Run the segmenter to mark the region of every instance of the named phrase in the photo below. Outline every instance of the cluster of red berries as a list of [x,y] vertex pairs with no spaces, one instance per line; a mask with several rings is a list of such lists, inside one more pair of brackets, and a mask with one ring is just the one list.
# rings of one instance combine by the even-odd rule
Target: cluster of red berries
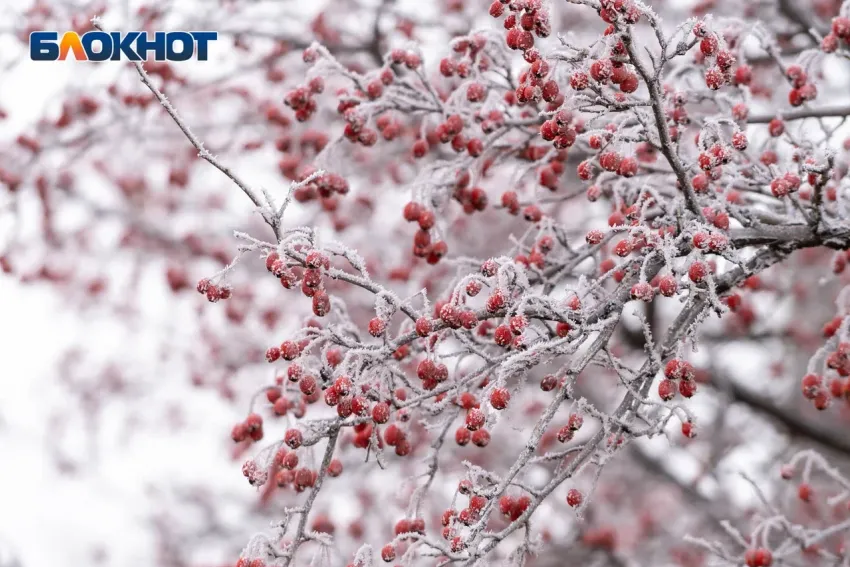
[[530,65],[520,73],[518,86],[514,91],[505,93],[505,101],[509,104],[523,105],[529,103],[539,103],[541,99],[547,103],[547,111],[553,111],[560,107],[564,100],[564,96],[560,92],[560,88],[555,80],[550,77],[550,64],[542,58],[536,49],[531,49],[524,52],[524,58]]
[[[636,158],[631,156],[623,156],[616,151],[602,151],[597,157],[600,167],[605,170],[627,178],[633,177],[638,171],[638,163]],[[593,177],[594,171],[593,161],[589,160],[584,160],[577,166],[577,173],[580,179],[585,180],[589,180]]]
[[[296,492],[301,492],[315,485],[318,475],[318,471],[304,467],[298,468],[299,458],[296,450],[289,451],[285,448],[281,448],[275,455],[273,462],[273,467],[277,471],[274,476],[274,481],[279,488],[285,488],[291,485]],[[328,477],[339,477],[343,471],[342,461],[334,458],[329,464],[327,471]]]
[[243,465],[242,470],[243,474],[252,486],[261,486],[265,484],[268,479],[268,472],[265,470],[260,468],[258,464],[253,460],[248,460]]
[[688,94],[682,91],[677,91],[668,85],[664,85],[664,91],[666,99],[671,105],[664,110],[668,121],[673,123],[669,128],[670,137],[674,140],[678,139],[679,135],[679,131],[678,126],[687,126],[692,122],[687,110],[686,106],[689,101]]
[[726,211],[709,207],[703,207],[702,212],[707,222],[711,223],[715,227],[721,230],[728,230],[730,221],[728,213]]
[[249,438],[253,441],[258,441],[262,439],[264,434],[263,429],[263,419],[259,414],[253,413],[248,415],[244,421],[234,426],[231,433],[231,436],[234,442],[242,442]]
[[[448,379],[449,375],[448,369],[446,365],[440,362],[436,362],[429,358],[425,358],[417,365],[417,377],[423,382],[423,388],[430,391],[436,388],[438,384],[444,382]],[[417,332],[421,337],[424,330],[420,324],[421,318],[417,322]]]
[[[544,235],[533,245],[527,254],[519,253],[514,257],[514,262],[521,265],[527,269],[533,267],[539,269],[543,269],[546,264],[546,256],[554,249],[554,241],[550,235]],[[530,220],[527,214],[526,216],[527,220]]]
[[627,24],[634,24],[638,22],[641,14],[640,10],[636,4],[629,0],[603,0],[600,4],[599,14],[601,19],[607,23],[612,24],[617,21],[619,15],[622,17],[622,21]]
[[403,123],[388,113],[385,113],[378,116],[375,121],[375,125],[384,140],[391,141],[402,135],[403,131]]
[[[538,181],[541,186],[545,187],[551,191],[556,191],[559,186],[559,179],[565,168],[565,163],[568,157],[566,150],[561,150],[552,157],[546,165],[541,166],[538,170]],[[518,200],[514,206],[507,209],[512,214],[518,214],[519,210]],[[561,137],[560,135],[555,138],[554,144],[560,144],[556,141]]]
[[516,497],[509,495],[502,495],[499,500],[499,511],[503,516],[512,522],[516,520],[527,510],[531,503],[531,499],[528,495],[523,495]]
[[[330,199],[336,195],[346,195],[350,188],[347,182],[342,176],[332,173],[325,173],[308,182],[297,187],[293,193],[293,197],[299,202],[307,202],[317,198],[324,199]],[[294,180],[298,182],[302,182],[315,172],[314,168],[310,167],[303,170],[297,175],[293,175]]]
[[[330,407],[335,407],[339,416],[344,419],[352,415],[360,417],[371,416],[373,424],[367,421],[361,422],[354,426],[354,434],[353,445],[358,448],[366,449],[371,445],[373,436],[377,439],[378,446],[382,447],[384,443],[395,448],[397,456],[405,456],[411,452],[411,446],[403,429],[396,423],[392,423],[386,427],[382,435],[380,431],[374,431],[374,426],[388,423],[392,414],[392,409],[390,403],[386,401],[379,401],[372,405],[368,398],[357,390],[350,377],[343,375],[336,378],[334,382],[324,390],[324,401]],[[396,412],[397,420],[403,422],[409,419],[409,413],[402,409]],[[394,394],[397,399],[402,400],[406,399],[406,392],[402,389],[397,389]]]
[[717,232],[709,233],[702,231],[697,231],[692,238],[692,243],[695,248],[703,251],[717,254],[726,250],[728,246],[728,239],[724,234]]
[[[425,535],[425,521],[421,518],[413,518],[411,519],[402,519],[397,522],[394,527],[394,535],[397,537],[401,536],[401,540],[402,544],[388,544],[383,547],[380,552],[381,558],[384,562],[391,562],[395,560],[399,554],[403,553],[404,550],[402,546],[405,539],[404,534],[412,534]],[[361,567],[353,564],[347,567]]]
[[784,197],[793,192],[797,191],[800,187],[802,182],[799,176],[792,172],[787,172],[781,176],[774,178],[770,184],[770,188],[773,195],[778,198]]
[[[266,391],[267,400],[272,404],[272,410],[275,415],[284,417],[291,408],[294,416],[301,418],[306,412],[306,404],[317,401],[315,393],[315,378],[311,377],[304,381],[304,385],[300,389],[304,398],[297,400],[291,400],[283,396],[283,391],[279,386],[282,382],[282,377],[278,377],[278,386],[268,388]],[[288,369],[290,378],[296,373],[301,374],[301,367],[297,365],[293,365]]]
[[[601,58],[593,61],[589,68],[589,75],[595,81],[601,85],[605,85],[610,83],[619,87],[621,93],[633,93],[639,88],[639,80],[636,74],[629,69],[623,62],[618,59]],[[621,57],[627,53],[621,40],[612,49],[612,56]],[[576,87],[583,87],[587,82],[580,77],[576,77],[575,86],[571,79],[571,85],[576,90],[583,90]],[[617,100],[623,100],[622,96],[618,96]]]
[[[463,527],[472,526],[481,520],[485,508],[488,504],[488,498],[474,493],[474,488],[472,482],[468,480],[462,480],[458,486],[458,493],[469,497],[467,507],[459,511],[452,508],[445,510],[441,516],[442,536],[445,540],[450,541],[450,546],[453,551],[461,551],[466,545],[463,538],[460,534]],[[506,500],[506,506],[503,510],[500,500],[500,510],[504,515],[507,508],[509,513],[519,509],[518,518],[530,504],[530,500],[526,501],[526,497],[521,497],[511,502]]]
[[[406,204],[403,210],[403,217],[408,222],[417,222],[420,229],[415,233],[413,241],[413,255],[420,258],[425,258],[429,264],[436,264],[448,251],[447,244],[443,241],[433,242],[430,233],[436,222],[436,216],[434,212],[415,202],[411,201]],[[477,196],[478,201],[486,205],[486,194],[483,200]]]
[[540,134],[544,140],[552,142],[552,145],[558,149],[565,149],[570,147],[575,143],[578,132],[575,126],[573,113],[566,109],[562,109],[557,112],[549,119],[543,122],[540,128]]
[[[480,404],[472,393],[466,392],[455,401],[459,406],[467,410],[464,425],[458,428],[455,433],[455,441],[460,446],[465,446],[470,442],[479,447],[486,447],[490,441],[490,433],[484,428],[486,417],[480,408]],[[509,392],[504,389],[498,389],[493,392],[503,390],[502,394],[495,394],[495,398],[491,394],[491,403],[492,407],[501,406],[496,409],[505,409],[510,398]]]
[[[281,343],[280,347],[274,346],[269,348],[266,353],[266,358],[268,362],[273,363],[282,358],[288,361],[294,360],[300,356],[304,345],[305,344],[288,340]],[[289,374],[290,380],[297,382],[301,378],[300,371],[300,366],[294,365],[289,368]],[[299,372],[293,372],[296,368]]]
[[564,443],[571,441],[577,431],[581,429],[584,421],[582,416],[573,412],[569,417],[567,424],[560,428],[555,436],[559,442]]
[[232,293],[230,287],[221,286],[217,286],[211,283],[208,279],[205,278],[198,281],[196,288],[199,293],[206,296],[207,300],[213,303],[230,298]]
[[303,122],[309,119],[316,111],[318,107],[314,96],[323,92],[324,88],[324,80],[320,77],[315,77],[309,81],[308,85],[301,85],[293,89],[286,94],[284,98],[284,104],[292,109],[295,113],[296,120]]
[[453,193],[452,198],[460,204],[465,214],[470,215],[476,212],[480,212],[485,210],[489,202],[487,195],[484,189],[480,187],[468,187],[469,178],[468,174],[461,177],[455,185],[455,189]]
[[788,98],[791,105],[796,107],[813,100],[817,97],[817,87],[812,83],[808,82],[808,76],[801,66],[797,65],[791,65],[786,70],[786,77],[793,87],[789,93]]
[[[473,329],[479,322],[476,314],[473,310],[458,304],[454,304],[450,302],[438,302],[435,310],[435,314],[440,321],[447,327],[453,329],[458,329],[463,328],[469,330]],[[419,329],[419,324],[416,328]]]
[[664,370],[665,378],[659,383],[658,390],[659,397],[665,401],[672,400],[676,395],[677,390],[684,398],[690,398],[696,393],[697,387],[695,379],[695,372],[693,367],[689,362],[678,359],[671,359],[666,365]]
[[522,349],[526,347],[523,336],[523,332],[529,322],[526,317],[522,315],[515,315],[502,324],[496,327],[494,331],[494,342],[499,346],[507,348]]
[[[314,314],[318,317],[324,317],[330,310],[330,298],[324,288],[321,270],[329,270],[329,259],[319,251],[313,250],[308,253],[304,262],[304,269],[301,278],[301,290],[304,295],[312,299],[312,307]],[[266,266],[269,272],[279,279],[284,288],[291,289],[297,284],[298,278],[296,274],[276,252],[270,252],[266,259]],[[270,362],[277,360],[272,351]],[[278,357],[282,354],[278,352]]]
[[732,160],[733,154],[730,148],[718,143],[714,143],[707,150],[700,153],[698,157],[697,162],[701,170],[705,172],[711,180],[718,180],[722,174],[722,166],[728,163]]
[[534,37],[545,38],[551,34],[551,26],[549,20],[548,13],[543,9],[541,0],[494,0],[490,7],[489,13],[492,17],[499,18],[503,16],[506,8],[509,13],[502,24],[507,31],[506,38],[506,44],[511,49],[526,52],[534,48]]
[[346,123],[343,132],[344,136],[350,141],[368,147],[372,146],[376,143],[378,138],[377,131],[366,126],[366,117],[354,107],[345,111],[344,116]]
[[[733,75],[731,70],[736,61],[735,56],[727,49],[721,47],[720,39],[715,33],[711,32],[703,22],[698,22],[693,29],[694,36],[700,38],[699,49],[699,57],[703,60],[713,60],[713,65],[706,70],[704,76],[706,86],[712,90],[718,90],[725,84],[734,82],[739,83],[738,71]],[[747,72],[743,71],[740,78],[748,82]]]
[[[801,382],[802,393],[805,398],[811,400],[816,409],[821,410],[828,409],[830,402],[830,398],[842,398],[850,400],[850,381],[845,379],[850,375],[850,343],[840,342],[835,351],[831,352],[826,359],[827,368],[836,372],[839,376],[832,378],[826,385],[824,378],[818,374],[810,373],[804,376]],[[824,329],[827,331],[836,332],[831,329]]]
[[[669,275],[656,275],[649,283],[639,282],[633,285],[630,292],[632,298],[644,301],[652,301],[656,288],[664,296],[671,297],[678,292],[678,282],[673,276]],[[648,240],[645,235],[641,234],[619,240],[612,250],[616,256],[623,257],[629,256],[633,252],[639,252],[645,248],[652,249],[656,247],[659,239],[663,237],[665,233],[670,231],[673,227],[659,229],[658,237],[653,236]],[[634,205],[622,209],[625,213],[616,210],[609,218],[609,225],[613,227],[624,225],[627,219],[632,217],[636,209]],[[616,268],[616,262],[611,258],[607,258],[600,263],[600,273],[604,274],[614,270],[613,277],[616,282],[621,282],[625,277],[625,271]],[[589,245],[598,245],[604,240],[604,233],[598,229],[593,229],[587,233],[585,239]],[[633,219],[631,224],[635,224],[637,220]]]
[[393,65],[402,66],[410,70],[416,70],[421,66],[422,62],[421,58],[417,52],[401,49],[393,49],[390,54],[390,61]]
[[[444,58],[440,61],[439,70],[442,76],[449,78],[456,76],[462,79],[469,77],[472,71],[472,67],[477,60],[479,71],[485,71],[489,67],[489,63],[485,57],[478,57],[483,51],[486,44],[486,37],[479,35],[475,35],[470,38],[461,38],[454,41],[452,46],[454,52],[460,56],[460,59],[448,58]],[[473,98],[479,98],[475,92]],[[473,100],[470,102],[478,102],[478,100]]]
[[842,16],[835,16],[832,21],[830,33],[825,36],[822,41],[821,46],[822,51],[829,53],[835,52],[839,46],[839,40],[843,40],[846,46],[850,46],[850,17]]
[[[423,158],[427,154],[431,147],[440,144],[449,144],[454,151],[458,153],[466,152],[472,157],[479,157],[483,152],[484,148],[483,141],[477,137],[468,137],[462,133],[465,124],[459,115],[455,114],[448,117],[446,121],[441,123],[428,132],[425,139],[417,139],[414,143],[412,149],[412,156],[417,159]],[[501,111],[492,111],[488,114],[493,120],[483,119],[479,113],[475,113],[476,119],[482,121],[482,128],[486,132],[493,130],[504,121]]]

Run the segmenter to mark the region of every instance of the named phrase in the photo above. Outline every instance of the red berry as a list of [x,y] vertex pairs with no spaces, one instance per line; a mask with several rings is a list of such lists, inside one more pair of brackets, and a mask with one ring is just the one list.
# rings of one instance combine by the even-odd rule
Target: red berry
[[396,557],[396,553],[395,548],[392,544],[388,544],[383,547],[381,551],[381,556],[384,562],[392,562]]
[[677,293],[678,289],[678,284],[676,280],[672,275],[666,275],[661,277],[659,281],[659,289],[660,293],[666,297],[671,297]]
[[390,414],[390,410],[389,405],[385,402],[381,402],[372,407],[372,419],[377,423],[381,424],[385,423],[389,420]]
[[501,346],[506,347],[510,345],[513,339],[513,334],[511,331],[509,326],[505,325],[500,325],[495,329],[494,336],[494,340],[497,345]]
[[558,384],[558,380],[555,376],[551,375],[546,375],[541,381],[540,386],[542,391],[548,392],[553,390]]
[[309,396],[315,392],[317,388],[317,383],[316,379],[312,376],[307,375],[301,378],[299,382],[299,389],[305,396]]
[[374,317],[369,321],[368,326],[368,330],[370,334],[374,337],[379,337],[383,335],[386,327],[386,324],[384,320],[378,317]]
[[266,352],[266,359],[269,363],[273,363],[279,359],[281,355],[281,350],[277,347],[270,347]]
[[489,443],[491,439],[489,432],[485,429],[481,429],[476,431],[472,435],[472,443],[479,447],[486,447]]
[[676,383],[669,379],[664,379],[659,383],[658,392],[660,398],[665,401],[669,401],[675,397],[676,389]]
[[654,296],[654,291],[651,285],[645,282],[641,282],[633,285],[630,291],[630,294],[633,299],[650,302]]
[[472,431],[476,431],[482,428],[485,422],[485,415],[481,410],[477,408],[472,408],[467,414],[465,421],[466,428]]
[[490,403],[493,408],[498,410],[502,410],[506,408],[511,397],[510,393],[507,389],[503,388],[496,388],[491,392],[490,399]]
[[303,441],[303,437],[301,431],[297,429],[288,429],[285,433],[284,439],[284,443],[292,449],[296,449],[300,447]]
[[333,459],[330,463],[327,470],[328,475],[332,477],[338,477],[342,474],[343,470],[343,466],[342,462],[338,459]]
[[700,261],[695,261],[697,262],[692,263],[688,271],[689,278],[695,283],[701,283],[708,274],[708,269],[705,263]]
[[579,490],[572,488],[568,491],[567,498],[567,502],[570,507],[576,508],[581,505],[583,500],[583,496]]
[[468,444],[471,439],[471,432],[465,427],[459,427],[455,433],[455,439],[456,443],[460,446],[464,446]]
[[781,136],[784,132],[784,124],[781,120],[777,118],[773,118],[768,124],[768,128],[769,134],[773,137],[777,137]]

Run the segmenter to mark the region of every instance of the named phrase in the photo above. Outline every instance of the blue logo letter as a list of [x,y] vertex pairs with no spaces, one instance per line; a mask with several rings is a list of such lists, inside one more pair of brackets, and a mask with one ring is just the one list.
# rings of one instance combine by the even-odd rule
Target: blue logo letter
[[123,39],[120,32],[110,32],[113,40],[113,47],[112,60],[115,61],[120,60],[122,52],[129,61],[141,61],[142,59],[132,46],[141,33],[137,31],[126,32]]
[[[166,37],[166,42],[167,46],[166,57],[169,61],[184,61],[188,60],[192,57],[194,50],[194,40],[191,34],[187,32],[176,31],[168,33]],[[180,42],[182,48],[179,52],[175,50],[175,42]]]
[[[99,31],[92,31],[85,33],[82,37],[82,43],[89,61],[106,61],[112,56],[113,48],[112,39],[109,33]],[[101,43],[100,51],[95,51],[93,43],[97,41]]]
[[30,33],[30,58],[34,61],[54,61],[58,59],[59,55],[58,35],[57,32],[38,31]]
[[147,32],[141,32],[136,44],[136,49],[138,53],[143,60],[147,60],[147,52],[154,50],[155,52],[154,59],[157,61],[166,61],[166,39],[165,32],[155,32],[153,41],[149,41]]
[[200,61],[208,61],[208,41],[217,41],[218,32],[213,32],[206,31],[202,32],[190,32],[197,42],[197,59]]

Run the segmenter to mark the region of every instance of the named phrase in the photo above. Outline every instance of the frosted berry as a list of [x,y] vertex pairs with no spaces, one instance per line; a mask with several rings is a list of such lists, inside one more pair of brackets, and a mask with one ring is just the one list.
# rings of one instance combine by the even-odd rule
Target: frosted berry
[[494,340],[497,345],[501,346],[506,347],[510,345],[513,339],[513,334],[511,331],[509,326],[505,325],[500,325],[495,329],[494,336]]
[[317,290],[312,298],[312,306],[313,312],[316,316],[321,317],[325,316],[330,310],[330,299],[327,293],[322,290]]
[[432,332],[432,327],[431,320],[425,317],[421,317],[416,320],[415,329],[417,333],[420,337],[424,337],[428,335]]
[[568,491],[567,498],[567,504],[571,507],[576,508],[581,505],[583,500],[583,496],[579,490],[573,488]]
[[485,429],[481,429],[476,431],[472,435],[472,443],[478,447],[486,447],[490,443],[491,437],[489,432]]
[[385,423],[389,420],[390,414],[390,410],[389,405],[385,402],[381,402],[372,407],[372,419],[377,423],[381,424]]
[[504,388],[495,388],[490,395],[490,403],[493,408],[501,411],[507,407],[511,397],[510,392]]
[[384,320],[378,317],[374,317],[369,321],[368,326],[368,330],[370,334],[374,337],[379,337],[383,335],[386,328],[386,324]]
[[284,443],[292,449],[298,449],[302,444],[303,440],[303,436],[300,430],[296,429],[289,429],[285,432],[284,439]]
[[457,429],[455,433],[455,439],[456,443],[460,446],[465,446],[470,442],[471,438],[471,432],[467,428],[462,426]]
[[551,391],[557,387],[558,383],[558,379],[553,375],[546,375],[541,381],[540,385],[541,389],[546,392]]
[[641,282],[633,285],[631,289],[630,294],[633,299],[644,301],[651,301],[654,296],[654,291],[651,285],[645,282]]
[[690,279],[695,283],[699,283],[704,280],[708,273],[708,268],[705,262],[697,261],[692,263],[688,270],[688,274]]
[[676,391],[676,383],[669,379],[664,379],[659,383],[658,392],[659,396],[662,400],[667,401],[671,400],[675,397]]
[[673,276],[669,275],[665,275],[660,278],[659,283],[659,290],[662,295],[666,297],[671,297],[675,295],[678,291],[678,282]]
[[485,420],[485,416],[483,412],[479,409],[473,407],[467,414],[465,421],[466,428],[472,431],[476,431],[483,427]]

